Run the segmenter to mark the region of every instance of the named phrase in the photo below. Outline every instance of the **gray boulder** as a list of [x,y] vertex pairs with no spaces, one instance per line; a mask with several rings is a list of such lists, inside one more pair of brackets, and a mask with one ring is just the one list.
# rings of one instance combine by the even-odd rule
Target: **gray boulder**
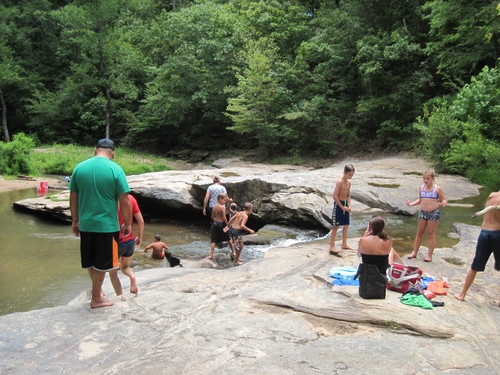
[[[257,229],[269,223],[293,225],[316,228],[330,228],[329,220],[333,202],[332,194],[337,180],[342,174],[345,161],[335,164],[330,167],[316,170],[304,167],[284,165],[251,164],[235,159],[224,159],[216,163],[221,169],[203,167],[190,170],[158,172],[129,176],[128,180],[133,194],[138,198],[143,212],[172,217],[199,215],[207,188],[211,183],[214,175],[221,176],[223,185],[227,188],[229,194],[240,208],[248,201],[254,204],[253,227]],[[405,203],[407,199],[414,200],[418,198],[418,190],[422,183],[421,173],[429,166],[420,159],[399,157],[370,160],[349,160],[357,169],[352,181],[351,191],[353,210],[360,212],[371,212],[375,210],[381,210],[398,214],[413,215],[418,211],[418,207],[408,207]],[[460,176],[439,175],[436,182],[442,187],[448,200],[457,200],[479,194],[479,186]],[[45,213],[68,220],[68,204],[60,198],[66,195],[57,196],[59,206],[44,198],[28,199],[16,202],[16,206],[23,207],[36,213]]]

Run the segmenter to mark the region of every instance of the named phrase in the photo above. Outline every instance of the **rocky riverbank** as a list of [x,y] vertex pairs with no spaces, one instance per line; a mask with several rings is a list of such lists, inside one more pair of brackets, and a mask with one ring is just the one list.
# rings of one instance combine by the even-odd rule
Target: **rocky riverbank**
[[[460,290],[473,255],[479,227],[456,223],[454,230],[461,241],[452,248],[436,249],[433,263],[424,263],[420,257],[406,262],[422,268],[427,275],[448,279],[450,286],[447,296],[436,297],[446,305],[429,311],[399,303],[400,293],[388,291],[386,300],[363,300],[358,295],[357,287],[330,285],[329,269],[336,266],[357,266],[358,260],[354,251],[344,251],[343,257],[333,257],[327,253],[328,239],[272,249],[264,257],[234,268],[219,270],[207,267],[206,260],[185,261],[183,268],[162,268],[138,272],[139,295],[126,293],[119,298],[113,295],[111,285],[105,284],[106,295],[116,302],[116,306],[94,310],[89,308],[87,291],[65,306],[0,316],[0,373],[25,375],[47,373],[98,374],[264,374],[500,374],[500,319],[498,274],[490,263],[471,289],[466,302],[459,302],[451,296]],[[344,163],[320,170],[286,166],[246,166],[232,159],[218,162],[220,169],[208,168],[128,177],[134,193],[152,201],[163,196],[163,207],[200,210],[199,197],[215,174],[221,175],[226,187],[249,195],[253,188],[260,186],[259,215],[270,220],[266,213],[278,209],[287,217],[300,214],[309,222],[323,223],[325,211],[331,209],[331,192]],[[352,161],[357,169],[352,188],[355,209],[368,212],[385,210],[393,212],[405,209],[404,200],[414,197],[421,182],[420,172],[428,167],[422,160],[387,158],[373,161]],[[449,200],[476,195],[479,187],[460,177],[440,175],[437,179]],[[185,198],[165,199],[176,192]],[[253,200],[251,196],[235,195],[238,199]],[[59,210],[65,203],[52,200]],[[121,279],[126,290],[129,281]],[[354,248],[358,239],[349,241]]]
[[[142,211],[147,215],[169,216],[176,219],[181,216],[190,217],[200,217],[206,189],[212,182],[213,175],[219,175],[229,194],[241,208],[246,201],[253,202],[255,213],[249,223],[255,230],[267,224],[281,224],[317,228],[330,229],[329,220],[333,203],[332,194],[336,181],[342,174],[344,165],[348,162],[352,162],[356,169],[351,188],[353,210],[357,212],[387,212],[405,215],[413,215],[418,211],[418,207],[409,207],[404,203],[408,199],[416,199],[419,187],[422,183],[422,172],[430,166],[421,159],[400,157],[390,157],[374,160],[350,160],[337,163],[327,168],[317,169],[286,165],[251,164],[237,159],[219,159],[211,166],[200,166],[191,170],[157,172],[131,176],[127,178],[133,194],[139,202]],[[68,192],[50,197],[27,199],[15,203],[15,206],[28,210],[34,213],[70,222],[70,217],[68,200]],[[442,174],[437,177],[438,184],[443,188],[448,201],[458,200],[479,194],[479,186],[462,177]]]
[[497,274],[491,264],[474,285],[466,302],[459,302],[451,296],[460,289],[473,252],[479,227],[460,224],[454,226],[461,240],[454,248],[436,250],[434,262],[428,264],[419,259],[407,261],[422,268],[426,274],[439,278],[447,277],[450,284],[448,295],[436,297],[446,305],[429,311],[399,303],[400,293],[388,291],[386,300],[363,300],[358,296],[357,287],[330,285],[329,270],[335,266],[354,266],[359,263],[354,251],[345,251],[342,258],[327,255],[325,240],[269,250],[265,257],[236,268],[219,270],[191,267],[147,270],[137,274],[140,290],[137,296],[127,293],[119,299],[115,297],[109,284],[105,285],[108,296],[117,302],[114,307],[90,310],[86,292],[66,306],[0,316],[0,373],[25,375],[46,373],[99,374],[151,374],[382,374],[499,374],[500,342],[500,309],[497,304],[500,293]]

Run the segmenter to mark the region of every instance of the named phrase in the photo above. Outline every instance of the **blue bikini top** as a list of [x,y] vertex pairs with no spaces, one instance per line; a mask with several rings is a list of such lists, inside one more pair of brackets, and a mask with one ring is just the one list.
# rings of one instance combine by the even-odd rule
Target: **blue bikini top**
[[436,189],[436,185],[434,183],[434,187],[432,191],[424,191],[425,185],[422,185],[422,186],[420,193],[420,197],[423,198],[435,199],[439,199],[439,197]]

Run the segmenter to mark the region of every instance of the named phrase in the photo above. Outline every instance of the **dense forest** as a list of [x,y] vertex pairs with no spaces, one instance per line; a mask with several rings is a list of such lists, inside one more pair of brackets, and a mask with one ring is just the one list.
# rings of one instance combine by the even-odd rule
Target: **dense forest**
[[499,57],[500,6],[498,2],[481,0],[144,0],[2,0],[0,7],[0,104],[4,139],[3,148],[18,133],[28,134],[38,143],[93,145],[98,138],[108,136],[124,146],[166,154],[178,150],[222,150],[228,147],[255,149],[261,156],[292,155],[330,158],[354,150],[417,150],[431,159],[440,170],[462,174],[498,189],[500,158],[500,75],[497,64]]

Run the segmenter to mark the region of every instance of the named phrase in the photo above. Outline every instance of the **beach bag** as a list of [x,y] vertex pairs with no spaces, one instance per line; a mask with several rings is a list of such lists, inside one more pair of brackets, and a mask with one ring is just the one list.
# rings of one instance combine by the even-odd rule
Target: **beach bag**
[[356,280],[359,276],[359,294],[361,298],[368,299],[385,299],[386,291],[386,283],[387,281],[384,275],[381,273],[376,265],[360,263],[356,274],[354,277]]
[[411,288],[421,289],[421,285],[422,270],[417,267],[398,264],[393,264],[388,268],[387,273],[387,289],[399,292],[404,293]]

